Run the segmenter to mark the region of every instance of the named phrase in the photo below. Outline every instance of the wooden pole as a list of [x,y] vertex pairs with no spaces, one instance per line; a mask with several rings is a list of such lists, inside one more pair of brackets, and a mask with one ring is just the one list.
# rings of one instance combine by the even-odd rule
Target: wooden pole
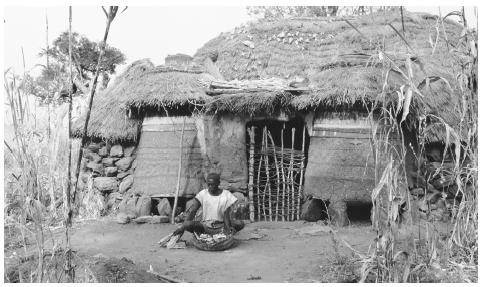
[[[46,57],[46,68],[49,73],[49,50],[48,31],[48,17],[46,13],[46,16]],[[51,135],[50,132],[50,99],[47,99],[48,117],[47,137],[49,140]],[[49,94],[50,96],[50,92],[49,90]]]
[[[102,7],[107,18],[107,21],[103,40],[100,45],[100,50],[98,59],[96,67],[96,71],[94,77],[90,86],[90,94],[87,112],[83,130],[81,143],[77,159],[77,163],[75,176],[76,180],[74,183],[78,183],[80,171],[80,166],[83,153],[83,149],[88,139],[87,131],[91,113],[93,101],[100,71],[101,67],[102,60],[105,53],[106,43],[108,36],[111,24],[114,19],[116,15],[118,10],[118,6],[110,6],[108,14],[104,7]],[[78,184],[75,184],[74,186],[73,199],[74,203],[76,199],[77,189]]]
[[258,171],[256,187],[257,191],[257,208],[258,214],[257,212],[258,220],[261,220],[261,208],[260,204],[261,200],[260,193],[260,182],[261,168],[262,162],[261,158],[262,150],[262,144],[261,147],[259,151],[258,158],[259,163],[258,166]]
[[277,187],[276,202],[275,217],[275,221],[278,221],[279,211],[279,206],[280,186],[280,179],[278,163],[276,153],[276,147],[273,139],[269,131],[268,130],[268,135],[272,144],[273,148],[273,154],[275,163],[277,180]]
[[183,143],[183,139],[185,128],[186,117],[184,115],[183,120],[182,130],[181,132],[179,146],[179,152],[178,167],[177,180],[176,191],[173,208],[171,218],[171,224],[174,224],[175,222],[174,220],[178,202],[178,199],[180,187],[181,174],[182,166]]
[[[18,100],[20,109],[20,113],[21,117],[20,118],[22,123],[23,123],[25,115],[25,111],[30,109],[28,105],[29,105],[28,96],[26,99],[26,109],[23,109],[22,106],[22,102],[21,97],[19,92],[18,95]],[[21,48],[22,56],[23,68],[23,72],[24,80],[26,77],[26,70],[25,65],[26,67],[23,45]],[[36,121],[37,117],[36,108],[36,101],[34,97],[34,128],[36,131]],[[26,113],[27,119],[29,119],[29,114],[28,112]]]
[[254,223],[254,206],[253,193],[254,171],[254,155],[255,133],[255,128],[253,125],[248,131],[250,139],[249,156],[249,176],[248,191],[249,201],[250,221]]
[[[289,207],[289,218],[291,222],[293,219],[293,211],[292,209],[294,205],[294,180],[293,176],[294,152],[294,146],[295,132],[296,132],[295,128],[292,128],[291,150],[290,167],[290,175],[291,189],[289,193],[288,205]],[[291,205],[290,202],[290,197],[291,199]]]
[[267,135],[268,133],[266,125],[264,129],[265,132],[264,133],[266,149],[265,158],[265,163],[267,182],[268,199],[269,215],[269,221],[272,221],[272,206],[271,193],[270,174],[269,167],[268,148],[268,137]]
[[286,186],[286,180],[284,172],[284,135],[285,123],[283,123],[283,126],[281,132],[281,170],[283,186],[282,187],[282,199],[281,197],[282,203],[281,211],[282,215],[282,221],[285,221],[285,206]]
[[[67,173],[67,186],[65,199],[64,204],[64,212],[66,244],[66,249],[65,253],[66,257],[66,264],[65,271],[69,282],[74,282],[75,274],[75,270],[72,264],[72,251],[70,245],[70,237],[69,233],[72,222],[71,196],[72,182],[71,177],[72,143],[72,139],[70,139],[71,131],[72,107],[72,90],[70,87],[69,92],[69,108],[68,117],[69,149]],[[72,21],[72,8],[70,5],[69,10],[69,44],[68,48],[69,52],[69,86],[72,87],[72,43],[71,39],[72,35],[71,27]]]
[[297,207],[296,205],[297,211],[297,218],[299,221],[301,214],[301,197],[303,190],[303,182],[304,170],[305,152],[304,154],[305,148],[305,134],[306,130],[304,126],[303,127],[302,147],[302,159],[301,163],[300,180],[299,191],[297,201]]
[[[266,214],[265,201],[267,189],[267,186],[268,184],[266,179],[264,190],[262,196],[262,202],[263,220],[267,221],[266,220]],[[265,144],[265,138],[266,128],[265,126],[263,130],[262,141],[262,151],[260,159],[261,163],[265,158],[264,157],[266,149]],[[266,173],[265,176],[267,176]]]

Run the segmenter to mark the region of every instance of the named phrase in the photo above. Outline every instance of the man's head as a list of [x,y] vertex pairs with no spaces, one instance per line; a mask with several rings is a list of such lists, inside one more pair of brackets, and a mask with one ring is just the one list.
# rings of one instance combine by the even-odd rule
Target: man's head
[[210,193],[217,193],[220,182],[220,175],[216,173],[209,173],[207,177],[207,181],[208,189]]

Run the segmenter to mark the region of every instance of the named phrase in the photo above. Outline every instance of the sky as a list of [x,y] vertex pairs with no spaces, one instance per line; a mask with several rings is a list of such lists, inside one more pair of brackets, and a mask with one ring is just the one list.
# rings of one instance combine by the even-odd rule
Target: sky
[[[144,58],[149,58],[156,64],[162,64],[166,56],[170,54],[183,53],[192,55],[206,42],[223,32],[231,29],[249,20],[245,7],[190,7],[129,7],[124,13],[117,15],[112,24],[107,40],[108,44],[121,50],[127,57],[127,63]],[[5,22],[5,48],[4,63],[5,67],[13,66],[16,72],[23,71],[21,47],[23,47],[27,70],[31,69],[40,60],[37,56],[40,50],[46,47],[46,16],[48,20],[50,44],[62,31],[68,30],[68,7],[6,7],[4,16]],[[76,31],[92,40],[99,41],[103,39],[106,23],[105,16],[100,7],[77,7],[73,6],[72,31]],[[24,18],[29,19],[29,25],[24,24]]]
[[[192,55],[205,43],[218,35],[252,19],[247,14],[246,6],[199,6],[185,5],[183,6],[130,6],[123,14],[118,14],[111,26],[107,43],[121,50],[126,56],[126,64],[118,68],[117,73],[126,65],[138,59],[150,58],[153,63],[157,65],[163,64],[165,57],[170,54],[183,53]],[[45,64],[45,59],[38,58],[38,54],[46,45],[46,18],[48,18],[48,36],[50,44],[63,31],[68,30],[68,7],[50,6],[39,6],[25,5],[18,7],[15,1],[4,7],[4,70],[11,67],[17,73],[23,73],[23,66],[22,47],[25,60],[26,70],[35,74],[39,69],[36,65],[40,63]],[[90,6],[74,6],[73,11],[72,30],[86,36],[91,40],[100,41],[103,36],[106,23],[104,14],[100,7]],[[438,15],[438,6],[406,6],[407,10],[433,13]],[[474,13],[474,7],[466,8],[469,25],[475,27],[476,23]],[[442,14],[461,8],[460,6],[441,6]]]

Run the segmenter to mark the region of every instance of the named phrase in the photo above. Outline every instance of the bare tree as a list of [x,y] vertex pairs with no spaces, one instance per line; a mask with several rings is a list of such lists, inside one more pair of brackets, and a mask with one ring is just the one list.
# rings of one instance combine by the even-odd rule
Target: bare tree
[[[72,256],[69,238],[69,228],[72,223],[72,208],[71,203],[75,201],[77,189],[75,184],[73,190],[73,194],[71,194],[73,184],[78,182],[80,167],[83,151],[81,147],[79,150],[75,175],[75,181],[72,180],[71,175],[71,161],[72,139],[69,142],[69,155],[67,175],[68,173],[67,181],[68,179],[65,203],[66,208],[65,210],[66,240],[67,247],[66,252],[66,266],[65,270],[68,276],[70,282],[74,282],[74,271],[71,260]],[[92,81],[88,108],[82,137],[81,146],[85,145],[87,141],[87,130],[94,97],[100,71],[101,64],[105,51],[107,39],[111,24],[118,12],[118,6],[109,6],[108,12],[103,6],[102,9],[106,16],[106,26],[103,40],[100,46],[100,53],[97,63],[95,75]],[[69,9],[69,63],[70,87],[73,86],[72,67],[71,27],[71,6]],[[69,91],[69,138],[71,134],[71,129],[72,93],[72,88]],[[122,12],[123,12],[128,8],[126,7]]]
[[[87,140],[87,131],[92,107],[93,99],[95,92],[100,69],[101,62],[105,52],[106,43],[111,24],[115,17],[118,11],[119,6],[110,6],[108,13],[104,7],[102,7],[107,19],[107,22],[103,40],[101,44],[101,48],[94,78],[92,80],[89,102],[83,132],[81,143],[82,147],[86,144]],[[83,152],[82,148],[79,151],[75,176],[76,180],[74,181],[77,183],[79,179],[80,167]],[[77,191],[77,184],[76,184],[74,189],[73,200],[75,202]],[[122,13],[128,8],[126,6]]]

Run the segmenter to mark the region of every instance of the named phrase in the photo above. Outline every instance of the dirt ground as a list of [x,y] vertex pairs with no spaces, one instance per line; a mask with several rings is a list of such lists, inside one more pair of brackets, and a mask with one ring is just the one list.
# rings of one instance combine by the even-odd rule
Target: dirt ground
[[[80,254],[97,257],[118,258],[126,258],[132,261],[140,268],[146,270],[150,268],[157,273],[185,282],[337,282],[356,280],[355,274],[346,274],[346,268],[336,268],[337,256],[335,250],[339,249],[338,258],[350,255],[350,251],[340,243],[335,249],[333,238],[326,227],[322,223],[286,222],[262,222],[250,223],[235,236],[237,243],[235,247],[229,250],[216,252],[199,251],[190,244],[191,234],[185,233],[182,238],[188,246],[184,249],[166,249],[158,246],[159,239],[173,231],[176,226],[169,224],[134,224],[120,225],[108,219],[84,223],[74,228],[72,238],[72,247]],[[359,251],[366,252],[375,235],[371,230],[369,223],[356,223],[349,227],[338,229],[337,234]]]

